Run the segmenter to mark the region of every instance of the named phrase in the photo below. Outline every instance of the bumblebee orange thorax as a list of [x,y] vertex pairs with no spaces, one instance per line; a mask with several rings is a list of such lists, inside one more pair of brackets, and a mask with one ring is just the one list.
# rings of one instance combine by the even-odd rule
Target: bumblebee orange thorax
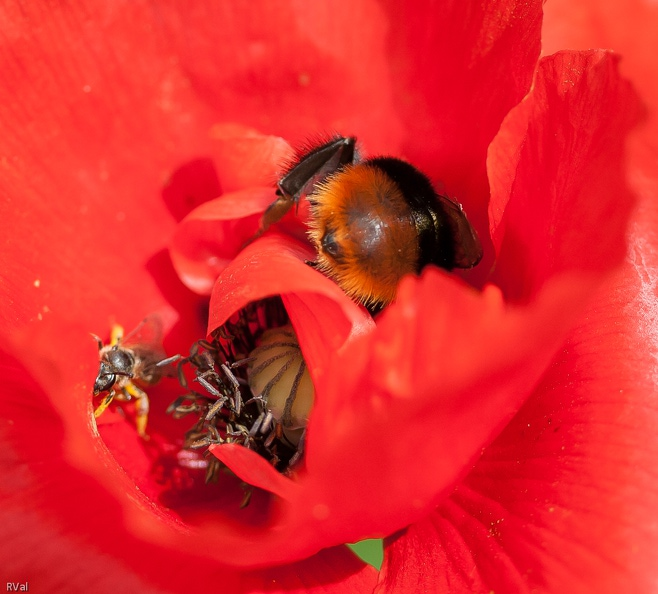
[[404,274],[417,272],[420,254],[412,211],[399,187],[387,174],[375,165],[366,162],[344,167],[321,184],[311,196],[312,224],[309,235],[318,252],[318,267],[336,281],[349,295],[365,304],[386,304],[394,299],[398,282]]

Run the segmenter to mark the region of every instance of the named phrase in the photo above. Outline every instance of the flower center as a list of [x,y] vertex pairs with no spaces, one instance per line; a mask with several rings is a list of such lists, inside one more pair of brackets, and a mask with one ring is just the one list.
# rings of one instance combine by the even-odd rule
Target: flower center
[[[265,458],[279,471],[288,473],[302,457],[303,435],[314,397],[314,388],[296,337],[280,298],[270,298],[250,305],[234,316],[217,331],[210,341],[200,340],[192,348],[189,356],[183,360],[182,369],[192,370],[193,380],[202,390],[192,389],[184,374],[180,373],[179,382],[189,391],[172,403],[167,411],[177,419],[190,416],[197,418],[185,435],[183,448],[190,450],[207,450],[210,445],[232,443],[247,447]],[[216,482],[223,466],[215,457],[207,456],[206,482]]]
[[248,368],[248,383],[254,397],[262,400],[275,420],[282,425],[284,433],[292,443],[297,444],[306,425],[314,400],[315,393],[308,368],[303,358],[297,338],[291,325],[267,330],[261,338],[260,345],[251,353]]

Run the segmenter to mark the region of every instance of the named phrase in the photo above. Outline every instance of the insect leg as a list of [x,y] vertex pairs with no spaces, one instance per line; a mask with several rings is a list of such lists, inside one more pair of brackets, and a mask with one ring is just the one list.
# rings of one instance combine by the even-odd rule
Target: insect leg
[[97,418],[105,411],[114,398],[116,394],[114,390],[110,390],[106,396],[104,397],[99,406],[95,409],[94,413],[94,417]]
[[148,415],[150,407],[150,403],[147,394],[133,383],[129,381],[122,389],[128,395],[134,397],[136,402],[136,426],[138,435],[144,439],[148,439],[146,432],[146,427],[148,419]]
[[155,362],[155,367],[163,367],[173,363],[177,362],[182,359],[182,355],[178,354],[161,360],[156,363]]

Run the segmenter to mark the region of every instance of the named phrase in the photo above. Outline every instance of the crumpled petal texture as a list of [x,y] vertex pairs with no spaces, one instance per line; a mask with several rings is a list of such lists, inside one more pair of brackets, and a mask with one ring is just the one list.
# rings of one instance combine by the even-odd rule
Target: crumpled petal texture
[[[658,351],[655,329],[655,283],[658,259],[654,250],[648,262],[644,249],[641,262],[634,253],[628,266],[597,292],[588,309],[587,319],[578,323],[536,390],[453,493],[435,512],[388,542],[386,563],[378,592],[422,591],[426,587],[438,592],[541,591],[598,592],[655,591],[655,544],[658,534],[653,519],[658,498],[654,467],[658,451],[655,362]],[[655,207],[649,219],[654,226],[658,221]]]
[[[501,251],[494,278],[511,298],[526,305],[511,309],[493,285],[478,295],[443,274],[429,271],[419,281],[410,279],[401,286],[397,302],[384,313],[375,329],[340,350],[316,385],[317,401],[309,426],[305,470],[288,489],[271,475],[272,490],[283,495],[275,526],[281,534],[295,533],[295,547],[313,546],[321,532],[330,544],[390,533],[428,514],[530,395],[602,275],[620,261],[624,250],[623,233],[633,199],[625,186],[621,158],[624,137],[637,118],[637,105],[628,84],[620,79],[614,57],[603,51],[578,54],[562,54],[542,61],[531,94],[509,114],[489,153],[496,213],[494,238]],[[289,273],[257,241],[249,250],[255,255],[238,259],[218,280],[211,303],[211,331],[238,307]],[[243,478],[249,476],[247,454],[232,464],[231,453],[219,447],[213,451]],[[361,509],[364,496],[383,486],[388,496],[370,511]],[[574,125],[591,104],[606,104],[605,117],[586,119],[582,128]],[[401,439],[391,432],[406,426],[414,433]],[[588,249],[602,231],[605,243]],[[240,303],[233,296],[236,284],[244,294]],[[573,153],[563,164],[559,157],[567,148]],[[541,170],[538,153],[545,159],[547,170]],[[595,199],[597,207],[588,209],[587,200]],[[300,335],[302,350],[306,347],[306,336]],[[537,257],[518,260],[529,252]],[[268,276],[259,268],[269,264]],[[310,277],[317,273],[309,269],[303,272]]]
[[[277,103],[260,90],[274,71],[265,67],[257,77],[250,65],[277,43],[282,26],[252,18],[262,13],[262,6],[250,5],[253,13],[230,11],[219,22],[211,6],[200,5],[188,12],[146,2],[120,2],[105,6],[76,2],[63,6],[6,4],[1,11],[0,61],[4,79],[0,112],[3,175],[0,206],[5,246],[1,253],[0,315],[3,344],[25,369],[16,372],[20,378],[34,377],[39,385],[6,382],[1,402],[9,407],[3,418],[2,510],[16,521],[4,522],[2,568],[49,590],[66,587],[67,591],[188,590],[190,576],[180,568],[193,568],[195,588],[223,587],[240,592],[237,575],[206,559],[188,534],[188,554],[157,529],[172,526],[154,499],[146,498],[116,459],[144,456],[127,444],[110,454],[93,429],[90,394],[97,358],[90,330],[104,336],[113,320],[132,328],[144,315],[158,311],[167,319],[169,350],[185,349],[205,332],[205,319],[198,314],[201,301],[180,285],[164,252],[177,222],[189,209],[247,182],[237,174],[229,175],[225,148],[213,125],[230,117],[271,131],[281,125],[301,130],[330,126],[346,112],[328,102],[321,124],[316,106],[309,103],[304,123],[294,122],[273,107]],[[247,589],[271,588],[273,578],[290,589],[328,591],[344,582],[346,591],[362,590],[373,583],[373,570],[363,568],[345,548],[316,558],[321,569],[315,577],[314,561],[250,579]],[[199,55],[189,49],[201,39],[229,55],[218,62],[215,51],[202,55],[214,76],[243,77],[241,96],[228,92],[237,111],[205,94],[184,62],[198,62]],[[217,33],[253,38],[255,53],[237,64],[234,45]],[[291,76],[289,108],[299,113],[300,65],[280,62]],[[313,55],[306,53],[312,66],[324,35],[315,27]],[[244,93],[261,99],[253,109],[244,109]],[[257,21],[265,37],[246,26]],[[294,49],[298,38],[289,33],[286,38]],[[317,84],[322,72],[308,69]],[[372,6],[366,2],[361,10],[371,14]],[[16,556],[18,542],[24,555]]]
[[[539,33],[541,26],[541,4],[537,2],[518,2],[496,1],[478,5],[455,1],[437,3],[426,1],[414,4],[413,10],[405,10],[402,15],[399,4],[392,2],[384,2],[392,28],[388,48],[394,64],[396,79],[393,92],[396,108],[402,119],[405,131],[400,154],[429,174],[438,187],[461,202],[484,243],[485,254],[482,264],[467,274],[473,283],[483,283],[493,262],[493,254],[489,244],[489,229],[486,210],[489,197],[486,164],[486,151],[506,113],[521,100],[530,85],[539,51]],[[385,151],[392,151],[394,147],[383,147]]]
[[629,83],[620,81],[616,59],[602,51],[581,53],[563,52],[542,60],[531,94],[509,114],[499,134],[490,147],[489,166],[491,174],[492,196],[489,207],[497,258],[494,280],[503,288],[508,299],[518,301],[529,300],[546,279],[556,274],[572,271],[599,273],[622,261],[625,247],[624,229],[633,204],[630,192],[625,186],[625,171],[622,167],[625,134],[639,118],[640,112]]
[[[434,513],[389,540],[378,592],[420,591],[428,587],[438,592],[541,591],[595,592],[655,591],[654,554],[658,533],[652,521],[658,496],[653,468],[658,450],[656,435],[657,411],[652,397],[656,392],[656,270],[656,201],[642,201],[628,235],[633,248],[621,271],[599,287],[584,316],[578,322],[530,398],[451,495]],[[619,178],[619,172],[603,165],[600,157],[613,159],[615,135],[611,126],[603,141],[586,143],[600,151],[598,175],[604,180]],[[583,247],[579,258],[561,259],[560,266],[598,268],[602,263]],[[516,115],[529,107],[522,105],[511,113],[496,143],[510,133]],[[492,178],[493,195],[501,184],[513,188],[515,179]],[[598,179],[593,179],[584,194],[602,195]],[[632,115],[632,109],[608,110],[608,126],[615,114]],[[614,62],[609,59],[593,66],[607,70]],[[574,204],[576,214],[574,228],[581,222],[583,214]],[[607,210],[598,202],[589,217]],[[585,238],[573,237],[566,245],[578,246]],[[504,216],[494,228],[503,236]],[[533,239],[526,229],[526,243],[532,249]],[[519,155],[510,150],[510,161],[519,162]],[[597,228],[611,224],[604,216]],[[564,53],[547,60],[564,61]],[[603,252],[613,244],[606,237]],[[545,259],[545,269],[556,266]],[[592,222],[581,224],[583,232]]]

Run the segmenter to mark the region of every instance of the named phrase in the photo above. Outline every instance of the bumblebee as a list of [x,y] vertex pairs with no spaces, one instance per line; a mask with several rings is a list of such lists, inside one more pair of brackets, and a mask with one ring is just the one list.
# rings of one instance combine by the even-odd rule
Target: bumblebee
[[115,398],[122,401],[136,400],[136,422],[137,432],[142,438],[146,438],[146,428],[150,405],[148,395],[137,384],[144,386],[156,384],[164,375],[169,375],[169,366],[181,357],[178,355],[167,358],[161,345],[162,329],[160,318],[149,315],[138,327],[125,337],[123,327],[115,323],[111,330],[110,343],[105,345],[97,335],[91,335],[97,340],[99,351],[99,371],[94,383],[93,393],[95,397],[106,393],[100,404],[94,411],[94,415],[97,419]]
[[398,283],[405,274],[417,273],[431,263],[447,270],[474,267],[482,259],[482,248],[476,233],[459,204],[436,192],[428,178],[412,165],[398,158],[384,156],[362,159],[356,149],[356,138],[339,136],[301,152],[277,183],[277,199],[268,207],[261,220],[259,234],[279,220],[305,196],[310,203],[310,214],[308,235],[317,252],[316,260],[310,263],[332,279],[352,298],[375,312],[395,299]]

